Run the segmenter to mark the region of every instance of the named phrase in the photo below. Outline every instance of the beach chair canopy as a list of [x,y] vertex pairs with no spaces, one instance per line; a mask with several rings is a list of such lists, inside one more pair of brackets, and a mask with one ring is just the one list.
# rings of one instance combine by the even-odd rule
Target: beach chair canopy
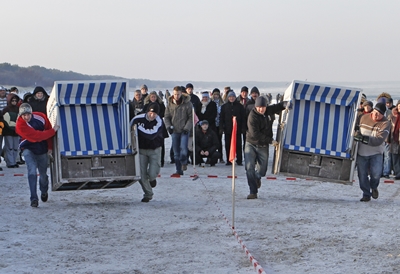
[[352,132],[354,129],[356,114],[362,89],[341,87],[325,84],[321,84],[298,81],[293,81],[284,94],[284,100],[292,102],[291,116],[287,114],[286,129],[283,141],[283,148],[296,151],[302,151],[320,154],[349,158],[352,141]]
[[49,117],[52,122],[56,122],[60,125],[60,129],[58,133],[58,142],[61,155],[69,156],[131,153],[131,151],[128,147],[130,141],[129,118],[129,113],[127,113],[127,93],[128,83],[124,81],[61,81],[55,83],[50,96],[47,109]]

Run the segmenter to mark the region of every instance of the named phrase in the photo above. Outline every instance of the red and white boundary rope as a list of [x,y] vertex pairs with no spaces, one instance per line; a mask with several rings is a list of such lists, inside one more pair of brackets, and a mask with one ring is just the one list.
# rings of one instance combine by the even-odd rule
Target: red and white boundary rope
[[[228,219],[222,211],[215,200],[211,195],[209,189],[208,191],[207,187],[201,178],[200,179],[200,180],[205,188],[207,192],[207,193],[211,200],[216,206],[219,211],[231,229],[237,240],[246,254],[251,263],[258,274],[266,274],[262,267],[250,252],[236,231],[234,227],[230,224]],[[198,178],[200,177],[196,177],[196,179]]]

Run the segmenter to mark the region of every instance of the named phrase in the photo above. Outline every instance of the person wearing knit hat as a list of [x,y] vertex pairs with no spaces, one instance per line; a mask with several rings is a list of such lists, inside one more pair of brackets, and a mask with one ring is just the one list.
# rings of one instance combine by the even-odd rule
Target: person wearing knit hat
[[229,98],[230,97],[235,97],[236,99],[236,95],[234,91],[231,91],[229,92],[227,97]]
[[[237,157],[236,161],[238,165],[243,166],[243,156],[242,141],[241,134],[246,131],[245,110],[238,100],[236,100],[235,94],[232,90],[228,94],[228,102],[221,106],[220,121],[220,135],[225,134],[225,145],[226,157],[228,158],[230,153],[231,145],[230,147],[231,142],[233,126],[233,117],[236,117],[237,126],[236,135],[236,149]],[[227,158],[226,165],[233,165]]]
[[161,163],[161,152],[164,141],[164,137],[167,135],[163,119],[158,114],[160,110],[158,103],[152,102],[147,106],[147,112],[136,115],[130,122],[131,127],[135,125],[137,126],[139,149],[140,169],[141,180],[139,181],[144,193],[143,197],[141,201],[146,203],[152,200],[154,194],[152,188],[156,187],[157,182],[156,179],[160,171]]
[[157,104],[159,103],[150,103],[147,110],[149,112],[151,112],[155,114],[159,115],[160,109],[159,105]]
[[204,162],[203,158],[207,158],[206,164],[214,167],[220,157],[220,153],[217,150],[218,145],[217,135],[214,130],[209,129],[209,121],[204,120],[200,123],[200,127],[196,129],[195,136],[196,136],[195,141],[195,155],[196,153],[195,162],[196,165],[203,164]]
[[[367,113],[368,113],[372,112],[373,108],[373,104],[371,101],[367,101],[365,98],[364,100],[362,100],[360,104],[360,107],[361,108],[357,109],[357,113],[355,125],[355,131],[358,131],[359,129],[359,125],[361,117],[362,116]],[[363,94],[364,96],[366,95],[364,94]]]
[[[373,103],[370,101],[365,101],[362,105],[362,106],[364,109],[364,111],[369,112],[371,112],[373,108]],[[366,109],[365,108],[365,107],[370,107]]]
[[192,83],[188,83],[185,89],[188,95],[189,93],[190,97],[190,100],[194,108],[195,113],[198,117],[201,107],[201,101],[198,96],[194,94],[194,88]]
[[374,110],[377,110],[380,114],[385,115],[387,109],[386,104],[382,103],[377,103],[374,108]]
[[377,103],[371,113],[361,116],[359,126],[359,130],[354,133],[354,140],[358,142],[357,170],[360,188],[364,194],[360,200],[362,202],[367,202],[371,200],[371,197],[377,199],[379,195],[378,188],[383,168],[383,153],[385,149],[385,143],[390,131],[390,123],[384,115],[386,111],[386,105],[383,103]]
[[148,89],[147,85],[143,84],[140,88],[140,89],[142,96],[143,101],[148,94]]
[[202,93],[202,97],[205,97],[210,98],[210,93],[207,91],[203,91]]
[[[38,207],[39,203],[39,199],[37,193],[37,183],[39,182],[42,202],[47,202],[48,198],[48,194],[49,182],[47,174],[47,167],[49,159],[49,154],[53,147],[53,137],[59,128],[57,124],[52,125],[46,115],[40,112],[33,111],[31,105],[23,102],[19,108],[19,114],[15,126],[15,132],[21,137],[21,141],[19,145],[23,153],[27,168],[27,175],[30,191],[30,197],[31,207]],[[39,177],[37,174],[39,171]]]
[[246,175],[250,193],[247,197],[247,199],[258,199],[258,190],[261,186],[261,179],[266,175],[269,155],[269,145],[271,144],[277,147],[277,142],[273,140],[273,120],[271,116],[279,113],[285,109],[287,102],[280,102],[280,103],[268,106],[268,99],[262,96],[258,96],[255,101],[254,107],[250,112],[247,123],[248,127],[246,135],[246,141],[244,150],[245,154],[245,163]]
[[241,91],[238,97],[237,96],[237,100],[241,103],[244,108],[246,108],[246,105],[249,99],[248,98],[248,88],[247,86],[243,86],[241,89]]

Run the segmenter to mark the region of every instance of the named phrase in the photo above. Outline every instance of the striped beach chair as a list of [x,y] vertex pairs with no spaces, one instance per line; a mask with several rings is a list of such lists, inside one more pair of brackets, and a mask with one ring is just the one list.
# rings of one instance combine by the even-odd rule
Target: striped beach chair
[[55,142],[55,159],[52,170],[53,189],[60,190],[90,189],[124,187],[133,183],[137,178],[136,173],[138,161],[135,160],[136,150],[135,140],[131,138],[131,130],[129,124],[129,111],[127,98],[128,88],[128,83],[124,81],[56,81],[52,90],[47,107],[48,115],[51,122],[60,125]]
[[283,117],[280,135],[280,155],[279,172],[306,177],[312,177],[348,183],[352,181],[355,160],[353,138],[353,134],[356,118],[356,113],[361,96],[361,89],[297,81],[293,81],[284,94],[284,101],[291,101],[291,108],[286,111]]

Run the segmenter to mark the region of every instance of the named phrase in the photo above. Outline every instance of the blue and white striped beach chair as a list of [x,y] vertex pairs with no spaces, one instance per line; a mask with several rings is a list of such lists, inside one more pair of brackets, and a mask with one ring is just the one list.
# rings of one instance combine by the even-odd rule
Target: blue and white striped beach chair
[[288,174],[325,179],[344,182],[351,182],[354,168],[354,157],[353,134],[357,111],[362,89],[341,87],[331,85],[294,81],[284,93],[284,101],[291,101],[292,108],[287,111],[283,121],[283,129],[280,133],[280,144],[279,167],[279,171]]
[[128,83],[124,81],[60,81],[55,83],[50,96],[47,108],[50,121],[60,126],[55,143],[55,160],[53,165],[53,171],[56,175],[51,178],[58,182],[53,182],[53,190],[55,184],[57,190],[70,189],[76,189],[124,187],[137,180],[136,173],[138,160],[135,162],[136,147],[132,141],[129,123],[129,111],[127,99],[128,89]]

